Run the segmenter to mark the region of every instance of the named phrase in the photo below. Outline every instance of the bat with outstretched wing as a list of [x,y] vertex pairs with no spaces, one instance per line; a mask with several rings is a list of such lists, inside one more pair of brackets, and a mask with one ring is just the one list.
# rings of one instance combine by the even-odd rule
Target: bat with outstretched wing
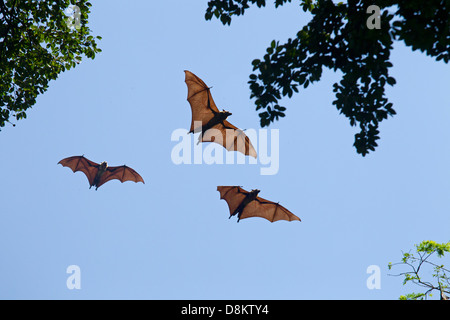
[[57,163],[65,167],[69,167],[74,172],[80,171],[85,174],[90,184],[90,188],[94,186],[96,190],[102,185],[110,180],[117,179],[122,182],[129,181],[140,182],[144,183],[143,178],[133,169],[125,165],[112,167],[108,166],[107,162],[103,162],[100,164],[94,162],[82,156],[73,156],[61,160]]
[[230,218],[237,214],[238,220],[253,217],[261,217],[273,222],[280,220],[295,221],[302,221],[298,217],[282,206],[280,204],[258,197],[260,190],[256,189],[249,191],[245,190],[239,186],[218,186],[217,189],[220,193],[220,199],[224,199],[228,205],[230,213]]
[[192,115],[191,127],[189,133],[194,133],[201,132],[198,142],[212,142],[220,144],[229,151],[237,151],[256,158],[257,154],[250,140],[243,130],[239,129],[226,120],[231,113],[225,110],[219,111],[212,97],[209,87],[198,77],[190,71],[185,70],[185,80],[188,90],[188,95],[187,99],[191,107]]

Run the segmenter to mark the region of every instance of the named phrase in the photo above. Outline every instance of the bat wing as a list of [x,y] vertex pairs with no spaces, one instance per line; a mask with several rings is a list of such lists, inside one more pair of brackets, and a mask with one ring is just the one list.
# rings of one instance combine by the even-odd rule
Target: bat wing
[[200,126],[195,126],[195,122],[201,122],[203,127],[214,117],[215,113],[218,113],[219,111],[213,99],[208,86],[199,78],[190,71],[185,70],[185,80],[188,90],[188,94],[187,99],[190,104],[192,113],[192,120],[190,130],[190,132],[196,132],[201,131]]
[[61,160],[57,163],[65,167],[69,167],[74,172],[80,171],[85,174],[91,186],[93,185],[95,177],[98,171],[99,164],[89,160],[83,156],[73,156]]
[[108,167],[104,173],[100,178],[97,184],[97,188],[110,180],[117,179],[121,182],[129,181],[140,182],[144,183],[143,178],[133,169],[124,165],[122,166]]
[[250,156],[257,158],[257,153],[250,140],[243,130],[239,129],[226,120],[214,126],[209,130],[206,131],[201,138],[201,142],[213,142],[217,143],[221,145],[229,151],[237,151]]
[[230,211],[230,216],[233,215],[233,214],[246,197],[249,192],[243,189],[239,186],[218,186],[216,190],[220,192],[220,199],[224,199],[227,203]]
[[302,221],[298,217],[278,203],[273,202],[262,198],[258,197],[253,201],[252,201],[246,205],[239,219],[243,219],[251,217],[261,217],[273,222],[280,220],[295,221]]

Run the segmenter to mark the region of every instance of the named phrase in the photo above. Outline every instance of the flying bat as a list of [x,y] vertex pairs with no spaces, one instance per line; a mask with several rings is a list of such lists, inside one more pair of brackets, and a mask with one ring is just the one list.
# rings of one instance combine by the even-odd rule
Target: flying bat
[[108,166],[106,161],[99,164],[89,160],[83,156],[73,156],[61,160],[57,163],[65,167],[69,167],[74,172],[81,171],[86,175],[90,185],[89,189],[94,186],[96,191],[101,185],[111,180],[116,179],[122,182],[129,181],[140,182],[144,183],[143,178],[133,169],[125,165],[112,167]]
[[238,218],[237,223],[241,219],[252,217],[261,217],[273,222],[280,220],[295,221],[302,221],[298,217],[282,206],[280,204],[258,197],[260,190],[256,189],[251,190],[250,192],[243,189],[239,186],[218,186],[216,190],[220,192],[220,199],[224,199],[227,203],[230,211],[230,217],[237,215]]
[[194,133],[201,132],[199,139],[197,144],[201,142],[214,142],[219,144],[230,151],[237,151],[256,158],[257,154],[249,139],[245,134],[243,130],[239,129],[226,120],[231,113],[225,110],[219,111],[212,97],[209,87],[198,77],[189,71],[185,70],[185,80],[188,90],[188,95],[187,99],[191,107],[192,115],[192,120],[189,133]]

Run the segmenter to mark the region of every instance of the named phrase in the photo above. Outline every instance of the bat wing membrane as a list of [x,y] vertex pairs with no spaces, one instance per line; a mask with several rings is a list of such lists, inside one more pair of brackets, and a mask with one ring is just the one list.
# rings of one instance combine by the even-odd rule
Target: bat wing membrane
[[128,181],[140,182],[144,183],[144,181],[142,177],[133,169],[124,165],[123,166],[109,167],[108,167],[106,171],[100,178],[98,184],[97,182],[97,187],[99,187],[105,183],[111,180],[116,179],[123,183],[123,182]]
[[281,220],[294,221],[302,221],[298,217],[284,207],[278,203],[273,202],[262,198],[258,196],[255,200],[246,205],[241,215],[240,219],[243,219],[251,217],[261,217],[273,222]]
[[237,151],[242,153],[242,154],[251,156],[257,159],[257,154],[250,140],[243,130],[239,129],[226,120],[225,121],[214,126],[209,130],[204,133],[202,137],[202,142],[214,142],[221,145],[229,151]]
[[203,127],[214,117],[215,113],[218,113],[219,111],[213,99],[209,89],[207,85],[199,78],[190,71],[185,70],[185,80],[188,90],[188,95],[187,99],[191,107],[192,115],[192,119],[191,123],[190,132],[197,132],[201,131],[200,126],[195,126],[195,122],[201,122]]
[[74,172],[80,171],[84,173],[88,180],[90,185],[92,185],[99,168],[99,164],[89,160],[83,156],[73,156],[61,160],[57,163],[65,167],[69,167]]
[[217,189],[220,193],[220,199],[224,199],[227,203],[229,208],[230,214],[231,216],[243,201],[249,192],[245,190],[238,186],[218,186]]

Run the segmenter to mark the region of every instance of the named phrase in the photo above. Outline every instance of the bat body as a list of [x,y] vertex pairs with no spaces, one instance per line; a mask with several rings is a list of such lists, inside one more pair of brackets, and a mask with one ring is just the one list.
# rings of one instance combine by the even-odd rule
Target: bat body
[[[201,142],[202,137],[206,131],[215,127],[222,124],[232,113],[229,112],[224,110],[224,111],[215,112],[213,118],[207,122],[204,126],[201,127],[201,131],[202,132],[201,136],[199,136],[199,142]],[[194,128],[192,132],[196,132],[200,131],[200,130]]]
[[220,199],[224,199],[228,204],[230,212],[230,217],[237,215],[238,218],[237,223],[241,219],[252,217],[261,217],[273,222],[280,220],[295,221],[302,221],[298,217],[282,206],[280,204],[258,197],[260,190],[256,189],[249,191],[247,191],[238,186],[218,186],[217,189],[220,193]]
[[117,179],[122,182],[129,181],[140,182],[144,183],[144,181],[140,175],[133,169],[124,165],[122,166],[109,167],[106,161],[99,164],[89,160],[83,156],[73,156],[61,160],[57,163],[65,167],[69,167],[74,172],[80,171],[85,174],[90,184],[90,188],[94,186],[96,190],[102,185],[110,180]]
[[192,115],[191,127],[189,133],[194,133],[201,132],[198,142],[214,142],[219,144],[230,151],[237,151],[255,158],[257,157],[256,151],[248,138],[243,131],[239,129],[226,120],[232,113],[224,110],[219,111],[212,97],[209,87],[199,78],[191,72],[185,70],[185,80],[188,90],[188,95],[187,99],[191,107]]
[[[97,173],[96,173],[92,184],[90,184],[90,188],[93,186],[95,186],[97,191],[101,178],[106,172],[108,168],[108,165],[106,161],[103,162],[99,164],[98,169]],[[90,180],[89,177],[88,180]]]

